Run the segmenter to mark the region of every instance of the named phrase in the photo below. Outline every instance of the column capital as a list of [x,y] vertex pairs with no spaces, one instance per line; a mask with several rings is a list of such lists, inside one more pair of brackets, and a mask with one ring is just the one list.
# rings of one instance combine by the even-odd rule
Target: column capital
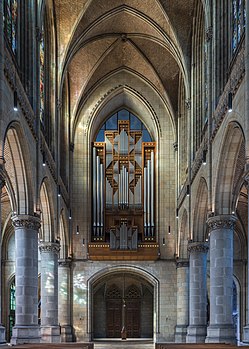
[[36,216],[26,215],[22,215],[16,215],[12,216],[12,223],[15,229],[29,229],[36,230],[38,231],[41,225],[40,221],[40,217]]
[[60,248],[60,244],[55,242],[41,242],[40,241],[39,246],[40,253],[52,253],[50,252],[54,253],[59,254]]
[[70,268],[72,261],[70,258],[65,258],[67,259],[59,259],[58,261],[59,267],[61,267]]
[[213,231],[219,229],[233,229],[237,218],[236,216],[231,214],[232,215],[219,215],[211,217],[208,218],[207,222],[209,230],[209,231]]
[[190,253],[196,252],[203,253],[207,253],[209,248],[208,244],[200,242],[191,242],[188,244],[188,248],[187,248]]
[[187,260],[181,259],[179,259],[175,261],[176,265],[177,270],[178,268],[189,267],[189,261]]

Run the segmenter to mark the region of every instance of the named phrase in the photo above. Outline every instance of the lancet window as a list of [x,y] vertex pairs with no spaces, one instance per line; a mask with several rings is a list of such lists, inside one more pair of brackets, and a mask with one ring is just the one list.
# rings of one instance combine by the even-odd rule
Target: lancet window
[[233,52],[235,51],[242,37],[244,31],[245,25],[246,16],[245,7],[245,0],[233,0],[232,11],[232,48]]
[[5,0],[4,3],[4,28],[6,37],[10,47],[13,53],[16,54],[17,48],[17,27],[18,11],[18,7],[17,0]]
[[136,249],[138,241],[154,241],[155,237],[155,196],[154,192],[155,184],[155,142],[153,142],[149,133],[144,124],[134,115],[127,110],[123,109],[108,118],[99,131],[93,144],[92,155],[93,167],[92,184],[93,199],[92,220],[92,241],[110,241],[110,249]]
[[44,90],[45,70],[45,50],[44,33],[44,29],[42,28],[40,40],[40,120],[43,126],[44,126],[44,118],[45,100]]

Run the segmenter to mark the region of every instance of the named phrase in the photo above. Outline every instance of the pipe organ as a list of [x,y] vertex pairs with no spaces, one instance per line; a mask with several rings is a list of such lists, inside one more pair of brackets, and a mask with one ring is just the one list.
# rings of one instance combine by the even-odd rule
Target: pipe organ
[[94,142],[92,154],[92,186],[93,200],[92,219],[93,223],[92,240],[97,241],[110,242],[111,249],[136,249],[138,242],[150,241],[155,242],[155,142],[143,142],[143,130],[138,130],[130,129],[130,120],[119,120],[117,126],[117,130],[105,130],[104,137],[104,142]]

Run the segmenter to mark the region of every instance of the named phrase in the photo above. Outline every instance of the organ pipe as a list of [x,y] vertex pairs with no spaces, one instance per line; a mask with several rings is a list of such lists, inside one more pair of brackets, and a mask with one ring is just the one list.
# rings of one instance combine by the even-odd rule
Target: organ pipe
[[93,147],[93,219],[94,235],[96,234],[96,149],[97,148]]
[[[154,227],[154,153],[152,150],[151,155],[151,220],[152,230]],[[153,235],[153,232],[152,233]]]
[[103,212],[104,211],[103,208],[104,207],[103,202],[104,198],[104,194],[103,187],[104,189],[103,180],[104,180],[103,173],[103,164],[100,164],[100,234],[102,237],[103,233],[103,225],[104,221]]
[[144,220],[145,234],[147,237],[147,168],[144,168]]
[[96,164],[97,170],[97,201],[97,236],[99,236],[99,231],[100,221],[99,217],[100,219],[100,159],[98,155],[96,160],[97,164],[97,166]]
[[150,193],[151,175],[150,160],[148,160],[147,165],[147,197],[147,213],[148,217],[147,219],[148,231],[148,235],[150,235],[150,228],[151,224],[150,217],[151,200]]

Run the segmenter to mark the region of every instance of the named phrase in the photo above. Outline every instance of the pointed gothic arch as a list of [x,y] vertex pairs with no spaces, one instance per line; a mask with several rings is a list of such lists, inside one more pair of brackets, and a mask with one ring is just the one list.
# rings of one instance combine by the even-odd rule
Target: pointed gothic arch
[[243,132],[240,125],[236,122],[232,122],[228,124],[226,132],[221,149],[219,166],[216,179],[215,198],[215,214],[230,214],[235,211],[235,206],[237,198],[237,192],[235,195],[235,189],[238,180],[239,180],[244,169],[243,165],[241,161],[241,156],[243,156],[244,142],[244,137]]
[[6,130],[4,142],[4,156],[5,164],[6,184],[7,190],[9,194],[13,213],[18,214],[32,214],[34,209],[34,185],[31,185],[35,182],[30,179],[32,178],[30,153],[26,143],[24,134],[19,124],[14,122]]
[[200,180],[197,192],[196,199],[197,197],[193,219],[194,217],[193,228],[193,241],[196,242],[203,242],[208,238],[207,233],[207,226],[206,224],[208,208],[208,190],[206,180],[202,177]]

